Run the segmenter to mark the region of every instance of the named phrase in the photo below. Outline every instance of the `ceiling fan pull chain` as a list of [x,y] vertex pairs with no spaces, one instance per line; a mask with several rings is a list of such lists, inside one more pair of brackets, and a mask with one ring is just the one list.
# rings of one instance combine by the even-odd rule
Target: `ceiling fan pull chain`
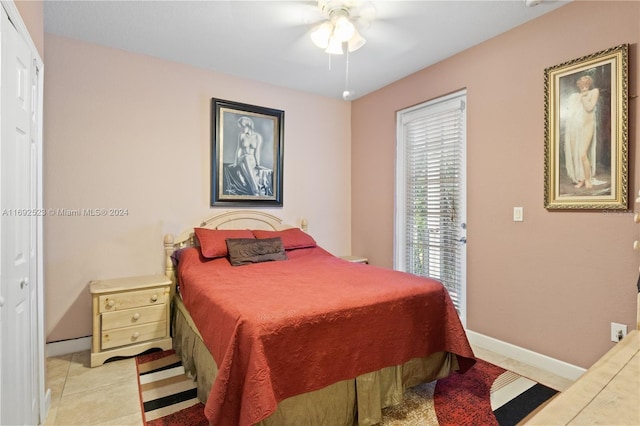
[[345,77],[345,88],[343,92],[343,98],[345,101],[350,100],[353,96],[355,92],[350,90],[349,89],[349,60],[350,54],[348,49],[346,49],[346,56]]

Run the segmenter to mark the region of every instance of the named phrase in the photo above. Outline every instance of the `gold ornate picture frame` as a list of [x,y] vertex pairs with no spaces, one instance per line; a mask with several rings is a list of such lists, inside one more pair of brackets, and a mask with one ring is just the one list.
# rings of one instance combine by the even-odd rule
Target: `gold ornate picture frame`
[[548,209],[614,210],[628,209],[628,45],[624,44],[545,69],[545,164],[544,207]]

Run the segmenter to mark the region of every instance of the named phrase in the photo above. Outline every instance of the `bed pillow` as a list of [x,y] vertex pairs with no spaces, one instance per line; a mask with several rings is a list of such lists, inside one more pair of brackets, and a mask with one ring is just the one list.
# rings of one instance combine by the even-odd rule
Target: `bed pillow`
[[170,257],[172,262],[173,267],[175,268],[177,267],[180,260],[180,258],[185,249],[186,248],[183,248],[176,250],[172,253]]
[[226,240],[229,254],[229,260],[232,266],[237,266],[270,261],[287,260],[282,240],[281,238],[271,238],[265,239],[245,238],[235,239],[231,238]]
[[316,247],[316,241],[308,234],[298,228],[287,229],[278,231],[256,230],[252,231],[255,238],[260,239],[279,237],[282,239],[285,250],[288,250],[302,248]]
[[226,239],[233,238],[246,238],[253,239],[255,238],[250,230],[219,230],[203,228],[195,228],[194,230],[200,244],[200,248],[202,255],[206,258],[213,259],[211,258],[225,257],[228,255],[228,251],[226,243]]

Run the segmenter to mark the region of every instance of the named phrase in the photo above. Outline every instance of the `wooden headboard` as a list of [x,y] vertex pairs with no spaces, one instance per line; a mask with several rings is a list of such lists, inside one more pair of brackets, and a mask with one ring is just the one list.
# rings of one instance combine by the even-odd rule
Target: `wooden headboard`
[[[259,211],[245,210],[238,210],[236,211],[230,211],[218,214],[202,222],[198,227],[212,229],[241,229],[280,230],[292,228],[295,226],[284,224],[281,219],[270,214]],[[176,281],[175,268],[171,257],[175,250],[188,247],[196,247],[198,243],[193,227],[174,238],[171,234],[165,235],[164,240],[165,262],[165,273],[172,281],[175,286]],[[300,228],[306,232],[308,227],[306,219],[302,219]]]

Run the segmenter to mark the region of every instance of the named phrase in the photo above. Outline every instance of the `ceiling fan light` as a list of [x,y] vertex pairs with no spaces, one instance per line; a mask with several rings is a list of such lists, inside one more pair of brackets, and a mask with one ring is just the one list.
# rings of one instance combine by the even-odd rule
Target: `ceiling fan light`
[[333,31],[333,25],[328,21],[326,21],[321,24],[317,26],[311,31],[310,36],[313,43],[318,47],[322,49],[326,49],[329,44],[329,39]]
[[349,40],[353,35],[355,31],[355,27],[349,20],[346,16],[340,16],[335,19],[334,26],[334,36],[338,38],[341,42],[345,42]]
[[353,52],[357,50],[363,46],[366,42],[366,40],[358,31],[354,31],[354,34],[348,42],[348,50],[349,52]]
[[343,53],[342,43],[339,39],[334,36],[331,36],[329,40],[328,46],[325,51],[326,53],[338,55],[342,55],[344,52]]

